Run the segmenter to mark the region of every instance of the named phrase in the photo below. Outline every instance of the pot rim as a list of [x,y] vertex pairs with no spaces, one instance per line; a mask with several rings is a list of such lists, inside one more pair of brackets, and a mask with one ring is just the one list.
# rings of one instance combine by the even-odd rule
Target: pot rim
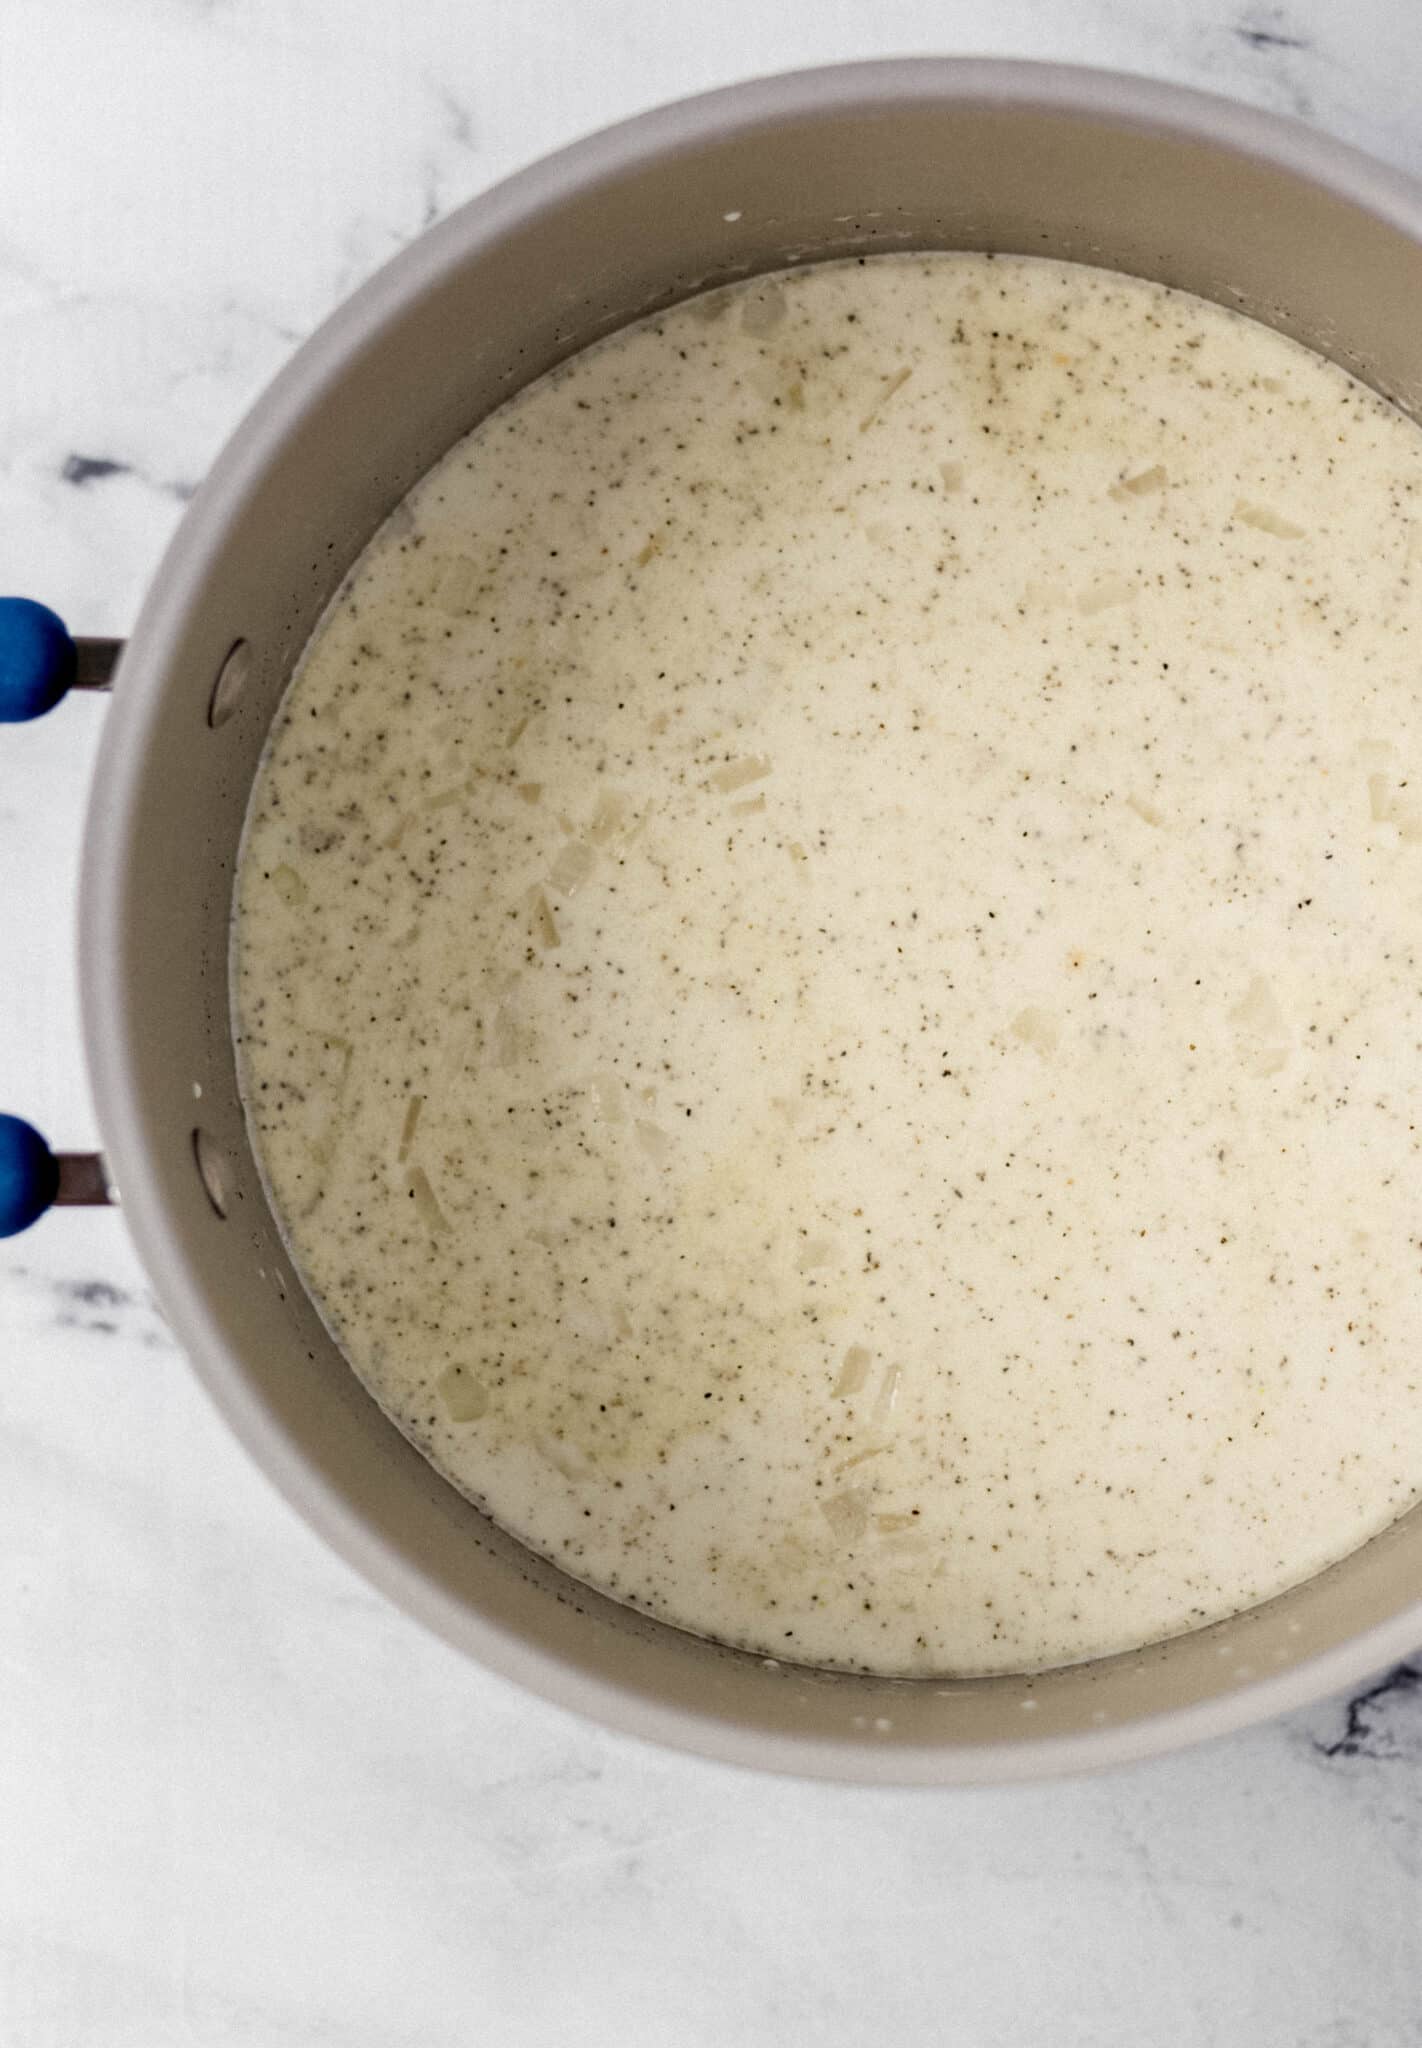
[[121,995],[127,840],[147,737],[162,708],[160,684],[191,607],[224,546],[228,501],[241,498],[321,391],[341,376],[348,354],[467,255],[577,192],[710,138],[724,140],[795,116],[922,105],[1049,110],[1180,137],[1259,160],[1326,189],[1422,243],[1422,185],[1360,151],[1293,120],[1207,93],[1125,73],[1045,61],[915,56],[846,64],[761,77],[669,103],[588,136],[508,176],[409,244],[327,317],[262,393],[225,445],[165,551],[129,641],[97,759],[84,833],[78,929],[81,1012],[87,1067],[108,1162],[122,1194],[124,1216],[168,1322],[225,1422],[293,1508],[343,1559],[395,1604],[493,1672],[613,1730],[718,1761],[791,1775],[882,1785],[933,1785],[1025,1781],[1134,1761],[1215,1737],[1360,1684],[1422,1644],[1422,1599],[1329,1650],[1204,1700],[1087,1732],[990,1744],[886,1743],[872,1731],[838,1740],[745,1728],[714,1714],[669,1707],[602,1679],[443,1595],[388,1548],[354,1504],[324,1479],[274,1421],[218,1329],[194,1276],[172,1255],[164,1199],[148,1155],[135,1086],[133,1024]]

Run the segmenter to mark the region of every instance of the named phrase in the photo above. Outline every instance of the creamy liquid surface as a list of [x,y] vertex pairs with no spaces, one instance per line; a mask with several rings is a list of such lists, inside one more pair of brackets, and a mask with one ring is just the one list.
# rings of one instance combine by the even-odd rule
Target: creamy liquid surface
[[278,719],[255,793],[238,889],[235,992],[244,1098],[294,1256],[355,1371],[413,1442],[498,1521],[579,1578],[685,1627],[781,1658],[906,1673],[1018,1670],[1130,1647],[1224,1616],[1305,1578],[1390,1522],[1422,1489],[1417,1088],[1422,1049],[1422,435],[1337,368],[1232,313],[1119,276],[1033,260],[938,255],[824,266],[714,294],[613,338],[516,398],[455,449],[377,535],[316,634]]

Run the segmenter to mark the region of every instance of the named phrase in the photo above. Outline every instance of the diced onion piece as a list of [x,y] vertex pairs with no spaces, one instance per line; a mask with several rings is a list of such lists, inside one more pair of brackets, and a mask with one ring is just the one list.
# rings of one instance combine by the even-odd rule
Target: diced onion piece
[[747,334],[758,338],[768,335],[781,325],[787,317],[788,307],[783,289],[774,282],[756,287],[746,298],[742,318],[742,327]]
[[1369,775],[1368,784],[1372,822],[1389,824],[1396,828],[1400,840],[1414,843],[1422,839],[1422,800],[1388,774],[1379,772]]
[[397,1162],[404,1163],[412,1146],[424,1104],[424,1098],[419,1095],[411,1095],[408,1099],[400,1135],[397,1157]]
[[1024,1008],[1013,1020],[1011,1028],[1015,1036],[1045,1055],[1057,1049],[1060,1039],[1060,1023],[1050,1011],[1036,1007]]
[[535,1036],[508,1002],[498,1004],[490,1020],[487,1041],[487,1063],[497,1069],[509,1069],[520,1063],[532,1049]]
[[546,950],[555,949],[560,943],[560,932],[551,906],[543,889],[536,887],[530,891],[529,902],[534,932],[539,944]]
[[709,778],[712,784],[723,793],[728,794],[768,775],[771,771],[771,762],[767,756],[749,756],[728,763],[713,772]]
[[1077,606],[1080,613],[1085,616],[1093,616],[1108,608],[1113,608],[1130,601],[1135,593],[1132,585],[1121,577],[1109,577],[1099,580],[1078,595]]
[[600,796],[585,837],[594,845],[600,846],[620,835],[627,829],[632,813],[631,799],[619,790],[606,790]]
[[654,1123],[639,1119],[635,1125],[636,1138],[642,1150],[657,1164],[663,1164],[671,1151],[671,1140],[666,1131]]
[[536,1448],[549,1464],[565,1478],[574,1482],[582,1481],[592,1476],[595,1468],[591,1459],[581,1448],[565,1439],[544,1434],[535,1438]]
[[885,1454],[891,1446],[887,1443],[874,1443],[850,1455],[837,1463],[834,1468],[836,1475],[841,1474]]
[[817,1270],[837,1263],[839,1254],[835,1240],[828,1237],[818,1236],[805,1240],[798,1249],[796,1260],[797,1268],[801,1271]]
[[299,873],[288,864],[281,864],[272,871],[271,880],[277,894],[288,907],[299,908],[307,899],[307,887]]
[[897,1408],[903,1379],[903,1368],[897,1364],[886,1365],[870,1418],[872,1427],[879,1428],[889,1421]]
[[1152,827],[1159,828],[1165,823],[1163,813],[1149,800],[1130,794],[1125,800],[1128,807],[1144,822]]
[[859,422],[859,432],[864,433],[873,425],[889,401],[904,385],[912,375],[912,366],[904,366],[886,380],[873,404]]
[[597,855],[593,847],[580,840],[570,840],[560,850],[549,873],[549,885],[559,893],[571,899],[586,882],[596,866]]
[[1109,494],[1112,498],[1121,501],[1150,494],[1163,489],[1167,482],[1167,474],[1163,466],[1158,464],[1133,475],[1122,479],[1110,489]]
[[314,1070],[303,1108],[306,1127],[303,1135],[314,1164],[323,1171],[330,1164],[347,1125],[342,1113],[342,1106],[351,1076],[355,1056],[353,1042],[343,1034],[316,1029],[311,1035],[320,1043],[320,1058]]
[[863,1345],[851,1345],[845,1352],[832,1392],[836,1398],[847,1398],[859,1392],[866,1383],[872,1361],[872,1353]]
[[397,849],[408,831],[427,815],[437,812],[461,801],[470,793],[471,786],[476,777],[472,776],[459,785],[441,792],[421,803],[399,820],[384,842],[385,847],[390,850]]
[[432,1236],[443,1235],[448,1229],[448,1223],[425,1171],[417,1166],[409,1170],[408,1189],[419,1218]]
[[478,1420],[487,1413],[489,1402],[487,1388],[461,1365],[453,1365],[440,1375],[435,1384],[441,1402],[450,1420],[460,1423]]
[[836,1537],[844,1544],[852,1544],[864,1535],[868,1527],[869,1507],[873,1493],[866,1487],[848,1489],[821,1499],[818,1503],[821,1512]]
[[601,1070],[592,1076],[590,1086],[595,1105],[601,1118],[610,1125],[620,1125],[626,1121],[624,1102],[624,1087],[619,1077],[611,1070]]
[[1250,1050],[1244,1054],[1242,1062],[1247,1072],[1261,1078],[1270,1076],[1282,1070],[1289,1060],[1289,1049],[1284,1046],[1269,1046]]
[[1261,975],[1253,978],[1243,999],[1230,1010],[1231,1021],[1242,1029],[1270,1038],[1282,1037],[1286,1029],[1286,1021],[1277,997],[1268,979]]
[[1239,498],[1235,503],[1232,516],[1239,522],[1280,539],[1293,540],[1305,537],[1307,529],[1294,523],[1269,506]]
[[1229,1013],[1231,1022],[1240,1034],[1237,1049],[1239,1061],[1247,1073],[1262,1078],[1278,1073],[1286,1064],[1290,1056],[1288,1022],[1274,990],[1265,977],[1255,976],[1245,996]]

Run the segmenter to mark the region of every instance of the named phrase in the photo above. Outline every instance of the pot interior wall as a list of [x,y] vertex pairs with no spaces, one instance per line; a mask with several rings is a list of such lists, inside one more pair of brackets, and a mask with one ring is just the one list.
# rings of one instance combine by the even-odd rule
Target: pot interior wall
[[[376,524],[444,448],[522,383],[609,328],[711,281],[831,254],[923,246],[1048,253],[1162,279],[1247,310],[1312,343],[1410,406],[1422,391],[1422,252],[1398,229],[1275,165],[1160,127],[1058,105],[943,99],[948,74],[888,100],[883,90],[765,118],[764,105],[658,116],[631,141],[595,143],[492,195],[438,229],[323,330],[236,439],[188,519],[134,639],[96,792],[91,848],[122,871],[112,888],[121,1013],[94,1016],[101,994],[89,987],[91,1031],[112,1035],[138,1093],[131,1117],[104,1126],[141,1250],[216,1399],[288,1491],[378,1578],[448,1634],[503,1666],[586,1705],[603,1683],[657,1714],[722,1718],[750,1742],[823,1743],[826,1769],[849,1771],[840,1744],[878,1750],[866,1775],[952,1776],[943,1748],[1096,1730],[1191,1702],[1323,1650],[1396,1611],[1422,1582],[1422,1524],[1416,1515],[1335,1570],[1248,1616],[1148,1652],[1026,1680],[897,1683],[774,1670],[632,1616],[529,1557],[437,1478],[378,1412],[334,1350],[281,1247],[244,1134],[229,1031],[226,944],[233,866],[247,793],[274,706],[321,608]],[[252,671],[234,717],[210,730],[207,698],[224,654],[245,639]],[[227,1165],[226,1219],[213,1214],[196,1179],[192,1135],[198,1122]]]

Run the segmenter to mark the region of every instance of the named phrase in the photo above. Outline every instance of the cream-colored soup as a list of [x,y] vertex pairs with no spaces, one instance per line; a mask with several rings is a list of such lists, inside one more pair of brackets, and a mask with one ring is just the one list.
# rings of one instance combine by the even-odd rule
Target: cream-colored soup
[[896,1672],[991,1672],[1121,1650],[1228,1614],[1303,1579],[1386,1525],[1422,1490],[1417,1109],[1422,1030],[1422,435],[1339,369],[1234,313],[1121,276],[1027,259],[901,256],[812,268],[720,292],[619,334],[522,393],[457,446],[375,537],[314,637],[275,726],[253,801],[236,902],[235,995],[245,1102],[293,1254],[354,1370],[412,1441],[501,1523],[575,1576],[677,1624],[778,1657]]

